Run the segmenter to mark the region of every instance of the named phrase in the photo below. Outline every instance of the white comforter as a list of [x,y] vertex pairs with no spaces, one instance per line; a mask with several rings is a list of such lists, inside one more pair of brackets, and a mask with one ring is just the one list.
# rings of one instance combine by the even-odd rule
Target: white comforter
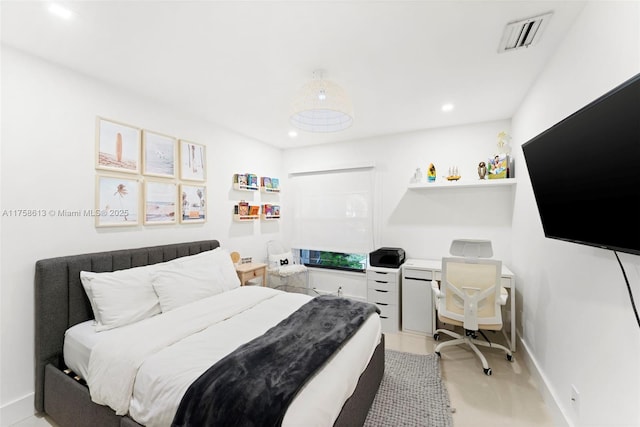
[[[242,344],[260,335],[286,317],[310,299],[307,295],[286,293],[263,287],[242,287],[188,305],[113,331],[94,346],[90,354],[87,379],[93,402],[110,406],[120,415],[128,413],[138,422],[149,427],[170,425],[182,397],[191,383],[213,364]],[[378,316],[373,315],[327,366],[310,381],[292,403],[283,421],[283,426],[323,426],[332,425],[340,411],[344,402],[352,393],[360,375],[367,365],[380,338],[380,322]]]

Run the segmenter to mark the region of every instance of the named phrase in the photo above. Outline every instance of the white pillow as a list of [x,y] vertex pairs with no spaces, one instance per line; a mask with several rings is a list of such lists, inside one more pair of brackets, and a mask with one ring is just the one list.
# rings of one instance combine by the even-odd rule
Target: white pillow
[[80,278],[93,310],[96,322],[96,332],[115,328],[139,321],[160,313],[160,307],[157,295],[151,285],[150,274],[157,265],[151,265],[110,272],[100,273],[81,271]]
[[230,254],[226,249],[218,248],[207,252],[211,261],[220,268],[222,275],[224,278],[224,285],[225,290],[230,290],[241,287],[241,283],[232,260]]
[[241,284],[229,252],[225,249],[219,247],[212,250],[203,252],[199,254],[178,259],[171,261],[178,263],[204,263],[214,265],[219,267],[223,278],[223,287],[225,291],[234,289],[240,287]]
[[152,285],[151,276],[153,272],[173,266],[187,263],[193,266],[201,265],[214,265],[219,267],[223,280],[222,286],[224,290],[230,290],[240,286],[240,282],[228,252],[220,248],[211,250],[161,263],[111,272],[98,273],[81,271],[80,278],[93,310],[96,322],[96,331],[103,331],[136,322],[160,313],[161,309],[159,299]]
[[278,268],[293,265],[294,263],[292,252],[290,251],[281,254],[269,255],[269,262],[270,268]]
[[211,263],[195,262],[190,262],[174,263],[153,273],[151,277],[152,286],[158,296],[162,312],[166,312],[195,301],[224,292],[224,280],[220,267]]

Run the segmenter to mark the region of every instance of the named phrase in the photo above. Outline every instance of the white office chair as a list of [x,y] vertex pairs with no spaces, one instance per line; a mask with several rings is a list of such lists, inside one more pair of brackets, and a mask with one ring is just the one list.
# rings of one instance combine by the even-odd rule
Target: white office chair
[[270,287],[290,292],[306,293],[308,288],[308,270],[306,266],[300,262],[299,257],[294,256],[290,249],[286,250],[281,242],[273,240],[267,243],[267,252],[268,262],[267,273],[269,278],[268,283]]
[[[432,281],[432,288],[439,320],[446,324],[464,327],[464,335],[445,329],[437,329],[434,334],[434,339],[438,340],[441,334],[445,334],[455,339],[438,343],[434,352],[439,355],[442,349],[449,346],[461,344],[469,345],[480,359],[485,375],[492,375],[486,359],[477,346],[496,348],[505,352],[507,360],[512,361],[512,352],[502,345],[490,342],[481,330],[500,331],[503,326],[501,308],[506,302],[508,295],[506,290],[501,287],[501,261],[487,258],[492,256],[491,242],[479,240],[453,240],[450,252],[455,257],[443,257],[442,262],[441,282],[439,287],[437,281]],[[486,341],[477,338],[478,331]]]

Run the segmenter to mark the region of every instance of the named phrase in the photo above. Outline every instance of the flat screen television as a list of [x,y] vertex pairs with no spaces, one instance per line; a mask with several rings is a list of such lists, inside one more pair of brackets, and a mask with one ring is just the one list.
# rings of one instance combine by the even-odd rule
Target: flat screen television
[[628,253],[640,255],[640,74],[638,74],[525,143],[522,147],[541,221],[546,237]]

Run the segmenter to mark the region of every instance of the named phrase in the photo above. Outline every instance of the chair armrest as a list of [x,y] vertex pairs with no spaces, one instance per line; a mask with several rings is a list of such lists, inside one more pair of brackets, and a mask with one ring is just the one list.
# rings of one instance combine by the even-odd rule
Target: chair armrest
[[441,291],[440,290],[438,282],[436,280],[432,280],[431,283],[431,285],[432,291],[436,299],[440,299],[443,296]]
[[505,306],[509,295],[508,294],[507,290],[503,287],[501,287],[501,291],[499,301],[498,301],[501,306]]

